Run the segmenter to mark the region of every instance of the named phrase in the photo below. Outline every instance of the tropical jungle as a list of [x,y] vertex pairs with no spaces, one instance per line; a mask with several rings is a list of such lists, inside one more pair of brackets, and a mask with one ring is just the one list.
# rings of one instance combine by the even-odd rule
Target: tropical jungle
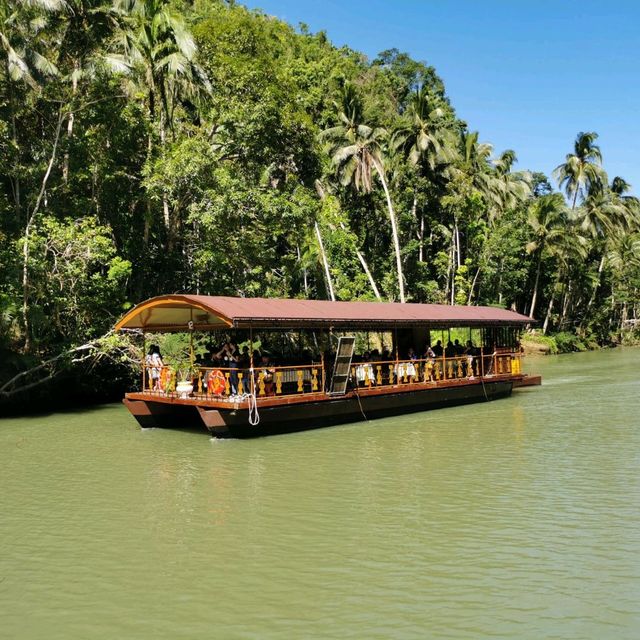
[[496,305],[530,315],[539,320],[527,340],[551,350],[572,351],[637,341],[640,300],[640,205],[623,176],[608,175],[597,132],[577,130],[551,176],[517,165],[517,150],[493,148],[454,107],[435,68],[396,49],[382,51],[373,60],[347,47],[335,47],[324,32],[313,33],[303,24],[293,26],[228,0],[1,0],[0,9],[0,402],[26,404],[71,394],[74,398],[105,399],[130,382],[140,355],[134,339],[110,332],[115,320],[135,303],[154,295],[176,292],[224,295]]

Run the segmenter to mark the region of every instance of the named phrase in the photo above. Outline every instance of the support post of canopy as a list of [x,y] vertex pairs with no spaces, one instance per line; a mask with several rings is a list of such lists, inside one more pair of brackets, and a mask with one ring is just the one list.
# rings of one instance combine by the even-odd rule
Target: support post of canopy
[[145,365],[146,361],[146,336],[143,328],[142,335],[143,339],[142,344],[141,370],[142,372],[142,391],[145,392],[146,382],[146,369]]
[[253,373],[254,371],[254,360],[253,337],[253,329],[251,324],[249,330],[249,334],[250,368],[250,375],[249,373],[250,381],[250,390],[251,394],[255,396],[255,381]]
[[190,320],[188,325],[189,329],[189,355],[190,369],[189,374],[192,378],[194,368],[195,358],[193,346],[193,307],[190,310]]

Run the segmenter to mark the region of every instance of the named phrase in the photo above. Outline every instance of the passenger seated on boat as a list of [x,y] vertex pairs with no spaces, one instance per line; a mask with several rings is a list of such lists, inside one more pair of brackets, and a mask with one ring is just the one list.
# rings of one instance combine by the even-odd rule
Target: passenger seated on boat
[[434,368],[436,356],[433,349],[428,343],[425,352],[424,357],[426,361],[426,366],[425,381],[435,381]]
[[388,362],[392,360],[392,356],[390,351],[387,346],[383,346],[381,357],[382,362]]
[[219,351],[214,357],[224,367],[230,369],[229,381],[231,394],[235,395],[237,393],[238,379],[237,371],[238,369],[238,360],[239,354],[237,346],[233,341],[227,340]]
[[417,361],[417,356],[412,346],[408,348],[406,360],[410,362],[400,362],[396,367],[396,375],[398,380],[403,382],[415,379],[416,371],[413,361]]
[[373,367],[370,363],[371,358],[369,352],[365,351],[361,358],[361,363],[356,368],[356,379],[359,386],[371,384],[375,384],[375,380]]
[[275,370],[269,355],[267,353],[263,353],[261,357],[258,373],[258,378],[261,371],[263,378],[266,395],[274,395],[274,380]]
[[460,356],[464,354],[465,350],[465,349],[460,343],[458,339],[455,339],[453,347],[455,352],[455,356]]
[[438,340],[434,346],[433,349],[434,355],[438,358],[442,357],[443,353],[443,349],[441,340]]

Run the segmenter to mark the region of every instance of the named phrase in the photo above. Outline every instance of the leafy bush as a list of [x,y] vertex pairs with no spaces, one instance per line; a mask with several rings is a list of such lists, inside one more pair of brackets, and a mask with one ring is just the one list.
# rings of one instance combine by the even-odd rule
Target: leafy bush
[[553,336],[544,335],[539,333],[529,333],[522,337],[522,344],[525,350],[526,351],[530,351],[543,353],[558,354],[558,346]]

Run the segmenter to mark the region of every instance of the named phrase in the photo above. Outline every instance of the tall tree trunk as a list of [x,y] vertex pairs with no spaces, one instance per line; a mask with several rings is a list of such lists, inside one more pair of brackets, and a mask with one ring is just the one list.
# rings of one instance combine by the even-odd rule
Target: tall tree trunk
[[578,191],[577,187],[576,190],[574,194],[572,205],[572,210],[575,210],[577,202]]
[[[364,271],[368,278],[369,282],[376,297],[380,301],[382,299],[376,284],[374,280],[364,256],[356,246],[355,250],[358,258]],[[345,231],[349,231],[344,224],[340,222],[340,227]]]
[[316,220],[315,225],[315,229],[325,273],[329,293],[331,301],[335,301],[335,296],[332,283],[328,262],[325,251],[319,226]]
[[424,228],[425,224],[424,217],[424,212],[425,211],[421,210],[419,218],[417,212],[418,200],[417,196],[414,191],[412,207],[412,214],[418,225],[417,237],[419,244],[419,250],[418,261],[423,263],[424,259]]
[[305,294],[308,298],[309,289],[308,291],[308,282],[307,271],[306,267],[302,265],[301,253],[299,244],[296,245],[298,263],[302,266],[303,278],[303,283]]
[[[364,256],[356,246],[356,253],[364,271],[368,278],[374,294],[379,301],[382,299]],[[323,185],[318,179],[315,183],[316,190],[321,200],[325,200],[326,194]],[[342,230],[349,232],[349,229],[340,221],[340,226]],[[305,282],[306,280],[306,268],[305,270]],[[306,290],[306,283],[305,285],[305,292]]]
[[384,190],[387,203],[388,211],[392,229],[392,233],[396,262],[398,280],[400,299],[401,304],[405,302],[404,282],[401,258],[398,232],[396,218],[386,180],[384,175],[384,171],[378,160],[373,160],[373,163]]
[[586,324],[589,312],[595,300],[596,295],[600,285],[601,279],[601,275],[604,267],[605,259],[605,251],[603,250],[599,265],[597,278],[595,283],[582,320],[580,324],[581,330],[584,326]]
[[[163,218],[167,236],[167,247],[169,252],[173,251],[174,239],[174,232],[170,209],[166,190],[163,187],[162,194]],[[160,116],[160,132],[161,152],[164,157],[166,142],[166,126],[164,112],[161,111]]]
[[539,281],[541,270],[542,254],[542,250],[540,250],[537,267],[531,304],[529,315],[533,318],[535,311],[538,291]]
[[543,326],[543,334],[546,334],[547,332],[554,303],[555,299],[555,290],[551,292],[551,296],[548,307]]
[[543,327],[543,334],[547,333],[551,315],[555,301],[557,287],[560,281],[561,277],[561,271],[558,271],[557,275],[552,288],[551,295],[544,322]]
[[[74,70],[72,74],[72,98],[71,103],[73,106],[77,92],[78,82],[77,73],[79,70],[79,63],[76,59],[74,62]],[[64,152],[63,160],[62,175],[64,184],[67,184],[68,180],[70,155],[68,149]],[[67,136],[70,144],[70,142],[73,136],[74,122],[75,117],[73,109],[68,114],[67,131]]]
[[564,295],[561,316],[559,326],[561,330],[565,325],[569,310],[569,306],[571,299],[571,283],[570,281],[565,290]]
[[[147,83],[149,87],[148,100],[149,100],[148,113],[149,120],[148,123],[149,128],[147,136],[147,163],[150,163],[153,153],[153,125],[155,121],[155,85],[152,73],[148,69],[147,74]],[[146,198],[146,213],[144,221],[143,239],[144,249],[148,247],[150,239],[150,232],[153,219],[152,204],[150,199],[147,193]]]
[[[9,102],[11,113],[12,139],[13,147],[18,153],[18,167],[19,165],[19,149],[17,133],[16,119],[13,84],[12,82],[8,82],[9,98]],[[20,182],[19,167],[12,177],[12,181],[14,200],[14,207],[16,215],[16,219],[20,224],[22,215],[21,202],[21,184]]]
[[30,236],[33,224],[41,206],[46,189],[47,183],[51,173],[56,158],[62,125],[66,116],[61,109],[59,113],[51,156],[34,206],[27,220],[25,228],[23,250],[22,279],[22,289],[23,296],[22,310],[23,324],[25,335],[24,349],[27,353],[30,349],[29,296],[29,263],[30,253],[29,246]]
[[470,305],[472,300],[473,292],[478,278],[481,270],[481,269],[480,265],[477,270],[471,285],[468,298],[467,301],[467,305]]
[[452,237],[448,253],[447,272],[445,290],[445,300],[450,300],[451,280],[452,267],[453,243],[453,239]]
[[378,301],[382,300],[380,293],[378,289],[371,273],[368,267],[368,265],[362,253],[356,248],[356,252],[364,271],[368,278],[373,291],[375,296]]
[[623,304],[620,320],[620,331],[621,333],[623,329],[626,322],[628,318],[628,311],[627,304],[626,300]]
[[421,211],[420,216],[419,239],[419,261],[424,263],[424,232],[425,220],[424,211]]
[[454,306],[455,298],[455,277],[456,273],[455,264],[455,236],[456,235],[452,234],[452,238],[450,256],[450,304]]

